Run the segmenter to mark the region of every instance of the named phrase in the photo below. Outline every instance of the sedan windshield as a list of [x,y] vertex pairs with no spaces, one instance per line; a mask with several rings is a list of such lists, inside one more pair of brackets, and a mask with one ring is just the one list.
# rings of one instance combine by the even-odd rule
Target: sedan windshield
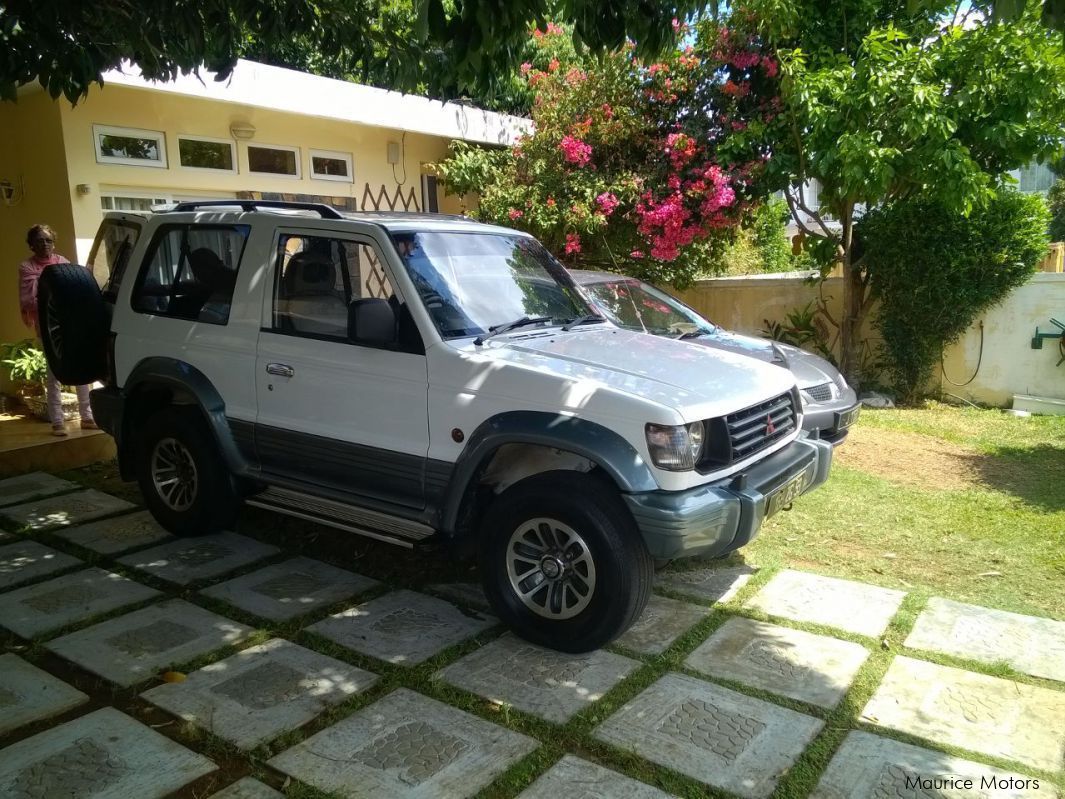
[[524,317],[545,317],[548,323],[561,325],[591,313],[591,308],[576,288],[566,270],[535,240],[522,236],[502,234],[436,232],[394,233],[393,239],[404,266],[441,335],[446,339],[480,335]]
[[712,333],[715,329],[714,325],[672,297],[647,284],[631,278],[618,279],[584,284],[583,288],[597,308],[612,322],[620,327],[653,334],[696,335]]

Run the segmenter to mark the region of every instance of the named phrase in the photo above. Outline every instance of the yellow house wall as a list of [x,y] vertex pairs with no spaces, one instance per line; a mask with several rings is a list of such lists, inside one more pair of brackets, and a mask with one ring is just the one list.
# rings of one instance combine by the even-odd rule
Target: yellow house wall
[[[967,386],[955,386],[943,378],[942,390],[969,400],[1000,406],[1011,406],[1013,394],[1024,394],[1065,400],[1065,364],[1055,366],[1061,355],[1057,339],[1044,339],[1042,349],[1032,349],[1030,345],[1037,328],[1042,332],[1061,332],[1049,322],[1051,317],[1065,322],[1065,273],[1037,273],[1031,280],[1011,293],[1002,303],[990,310],[970,328],[958,343],[948,348],[944,354],[944,369],[948,378],[956,383],[966,382],[975,373],[975,378]],[[981,346],[980,321],[983,325],[982,357]]]
[[57,250],[74,260],[75,232],[71,210],[58,105],[42,92],[36,92],[19,99],[17,103],[0,101],[0,178],[17,185],[12,205],[0,201],[0,274],[5,275],[0,282],[0,342],[17,341],[32,334],[22,323],[18,305],[17,265],[31,254],[25,242],[26,231],[34,224],[47,223],[55,230]]

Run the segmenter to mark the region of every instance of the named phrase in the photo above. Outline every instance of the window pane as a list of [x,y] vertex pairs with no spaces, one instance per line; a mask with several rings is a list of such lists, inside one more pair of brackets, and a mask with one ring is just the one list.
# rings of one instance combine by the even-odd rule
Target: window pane
[[324,237],[287,236],[281,242],[281,264],[275,286],[274,315],[274,328],[280,332],[321,336],[342,340],[347,340],[348,305],[353,295],[353,264],[357,277],[357,243]]
[[117,293],[133,247],[139,236],[141,226],[116,220],[105,220],[102,224],[96,240],[88,264],[98,283],[104,287],[104,293],[113,301]]
[[193,229],[181,226],[168,228],[156,239],[133,292],[133,308],[142,312],[188,319],[215,324],[227,324],[237,270],[248,233],[247,226],[197,227]]
[[232,171],[233,169],[233,147],[228,143],[186,139],[179,139],[179,158],[181,166]]
[[248,146],[249,170],[253,172],[276,174],[297,175],[296,155],[294,151],[262,147]]
[[105,134],[100,134],[99,138],[101,154],[106,157],[122,158],[155,161],[160,161],[158,141],[153,138],[146,138]]
[[312,156],[312,172],[316,175],[322,175],[348,177],[348,165],[346,159],[320,156]]

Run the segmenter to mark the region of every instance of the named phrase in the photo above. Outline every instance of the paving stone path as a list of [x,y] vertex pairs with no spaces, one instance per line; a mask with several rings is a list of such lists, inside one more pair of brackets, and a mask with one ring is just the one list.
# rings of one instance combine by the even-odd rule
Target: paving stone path
[[[765,574],[750,566],[670,567],[656,574],[656,591],[640,619],[613,647],[576,656],[534,647],[502,629],[477,584],[426,579],[423,592],[378,582],[381,576],[324,561],[301,539],[297,553],[237,532],[176,540],[132,504],[40,473],[0,481],[0,670],[0,798],[203,796],[215,799],[274,799],[311,787],[345,797],[469,798],[488,786],[505,799],[652,799],[713,793],[758,799],[795,786],[796,773],[815,799],[1058,799],[1065,788],[1065,621],[1037,618],[932,597],[912,623],[896,618],[906,592],[793,570]],[[885,652],[878,641],[892,622],[911,625],[901,652]],[[1028,677],[990,677],[1001,663]],[[494,780],[517,763],[521,770],[502,788]],[[856,681],[863,685],[864,706],[854,703]]]

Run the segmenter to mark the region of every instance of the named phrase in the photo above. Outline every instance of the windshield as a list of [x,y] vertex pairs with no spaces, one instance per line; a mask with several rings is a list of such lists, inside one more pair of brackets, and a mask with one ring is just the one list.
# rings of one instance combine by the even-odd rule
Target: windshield
[[517,235],[444,232],[393,233],[393,239],[404,266],[441,335],[450,338],[480,335],[522,317],[547,317],[552,324],[561,324],[590,313],[591,309],[561,265],[535,240]]
[[715,330],[714,325],[669,295],[649,285],[630,278],[620,278],[615,280],[585,284],[584,289],[598,309],[613,323],[624,328],[655,334],[709,334]]

